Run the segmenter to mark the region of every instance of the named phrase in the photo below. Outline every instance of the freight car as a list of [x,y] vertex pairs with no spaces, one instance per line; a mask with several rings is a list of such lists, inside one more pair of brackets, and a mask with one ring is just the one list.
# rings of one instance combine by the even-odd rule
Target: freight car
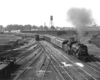
[[48,35],[44,35],[44,39],[56,45],[61,48],[69,54],[74,56],[78,58],[79,59],[84,60],[84,61],[88,59],[89,54],[88,53],[88,49],[86,45],[82,44],[79,42],[74,40],[74,38],[70,38],[69,40],[64,40],[66,39],[59,38],[52,36]]
[[39,35],[37,33],[35,36],[35,40],[38,41],[39,41]]

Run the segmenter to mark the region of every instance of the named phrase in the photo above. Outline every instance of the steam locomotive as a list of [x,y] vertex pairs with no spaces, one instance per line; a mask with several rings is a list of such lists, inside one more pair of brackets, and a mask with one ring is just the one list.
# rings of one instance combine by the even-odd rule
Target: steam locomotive
[[[67,53],[70,55],[72,55],[81,60],[86,61],[88,59],[89,53],[88,55],[88,50],[87,46],[74,39],[73,37],[68,40],[62,39],[63,38],[58,38],[54,36],[48,35],[44,35],[44,40],[48,41],[56,45],[61,48]],[[38,36],[38,41],[39,39],[39,34]]]

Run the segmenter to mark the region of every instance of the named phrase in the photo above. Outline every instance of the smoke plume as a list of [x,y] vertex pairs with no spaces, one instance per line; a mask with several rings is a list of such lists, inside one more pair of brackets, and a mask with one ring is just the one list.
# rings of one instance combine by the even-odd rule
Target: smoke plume
[[87,25],[91,25],[93,23],[93,19],[91,13],[91,11],[84,8],[73,8],[69,9],[69,10],[67,14],[68,14],[69,21],[71,21],[73,25],[75,25],[76,26],[79,37],[79,40],[83,37],[84,33],[85,30]]

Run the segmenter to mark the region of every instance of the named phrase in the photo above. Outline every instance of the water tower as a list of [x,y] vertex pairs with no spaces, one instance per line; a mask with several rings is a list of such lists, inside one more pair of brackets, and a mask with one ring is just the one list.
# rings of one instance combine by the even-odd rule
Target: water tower
[[50,27],[54,26],[53,25],[53,16],[51,14],[50,19]]

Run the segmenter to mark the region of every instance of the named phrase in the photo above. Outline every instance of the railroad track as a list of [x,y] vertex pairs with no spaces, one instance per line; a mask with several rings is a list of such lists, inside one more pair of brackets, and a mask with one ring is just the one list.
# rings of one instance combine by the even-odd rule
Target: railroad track
[[[94,55],[90,55],[90,58],[88,58],[89,62],[92,62],[88,64],[90,64],[95,67],[99,69],[100,71],[100,65],[97,64],[100,64],[100,57],[95,56],[97,57],[93,56],[96,54],[94,52]],[[88,36],[85,38],[84,37],[83,43],[84,41],[90,39],[88,38],[92,36],[90,35]],[[93,63],[94,60],[95,63]],[[99,66],[96,66],[97,65]]]
[[[33,52],[29,53],[30,54],[26,56],[17,61],[16,62],[17,65],[20,65],[22,66],[19,68],[18,69],[15,73],[16,73],[23,68],[27,67],[29,65],[27,65],[31,59],[32,60],[36,55],[38,50],[39,53],[41,51],[40,47],[39,50],[37,47]],[[29,56],[32,55],[31,57]],[[28,57],[30,58],[27,58]],[[23,65],[21,65],[21,64],[22,64]]]
[[[26,73],[27,73],[28,68],[32,67],[35,61],[37,61],[40,56],[41,56],[44,51],[43,49],[39,50],[39,48],[35,53],[30,60],[28,60],[17,72],[17,76],[12,80],[18,80]],[[16,74],[16,73],[15,72],[15,74]],[[24,80],[24,79],[23,78],[23,80]]]
[[[16,59],[15,65],[21,65],[17,70],[16,72],[22,68],[25,64],[28,63],[28,60],[31,60],[32,59],[32,57],[29,58],[29,59],[26,58],[32,54],[33,54],[33,51],[35,56],[35,52],[37,49],[40,51],[41,50],[38,45],[37,45],[33,47],[34,48],[24,53],[24,54],[20,54],[21,55],[15,56],[15,57],[18,57]],[[38,48],[39,48],[39,49]],[[25,61],[24,61],[25,60]],[[23,65],[22,65],[23,64]]]
[[[24,70],[23,73],[22,73],[16,78],[13,80],[47,80],[48,78],[47,74],[53,72],[51,73],[56,73],[53,75],[57,75],[59,79],[60,80],[65,80],[61,75],[54,62],[53,62],[51,57],[49,55],[48,57],[48,52],[44,50],[46,49],[41,45],[41,46],[43,50],[43,52],[39,53],[41,54],[37,57],[38,58],[34,57],[35,59],[30,62],[32,62],[31,65],[30,65],[27,67],[31,68],[31,70],[29,69]],[[40,59],[40,63],[38,60],[40,56],[42,59]],[[49,72],[49,68],[51,68],[52,66],[52,70],[50,71]],[[33,68],[34,65],[37,69]],[[52,78],[48,80],[53,80]],[[27,74],[27,78],[26,76]],[[57,79],[53,79],[55,80]],[[59,74],[56,74],[57,73]]]
[[53,61],[51,61],[54,67],[57,71],[59,73],[60,79],[58,80],[74,80],[63,67],[58,61],[59,60],[55,60],[57,59],[53,56],[49,54],[52,52],[47,48],[44,46],[47,52],[47,56]]
[[[29,65],[30,68],[33,68],[33,66],[35,66],[36,63],[37,63],[37,66],[36,67],[37,69],[35,69],[35,70],[33,69],[34,71],[32,71],[30,72],[30,70],[27,69],[23,73],[20,74],[21,75],[13,80],[44,80],[45,79],[46,80],[45,77],[48,71],[48,68],[51,68],[51,67],[49,67],[52,64],[53,65],[53,71],[55,69],[54,63],[51,61],[51,58],[47,55],[47,53],[44,48],[41,46],[43,50],[43,52],[41,52],[40,54],[38,53],[39,54],[38,57],[34,57],[35,59],[31,61],[32,62],[31,65]],[[38,60],[40,56],[42,59],[40,59],[40,62]],[[27,77],[24,76],[27,75]],[[27,74],[29,74],[28,76]],[[41,56],[42,56],[42,57]],[[37,61],[36,61],[37,60]],[[36,63],[35,63],[36,62]],[[38,63],[37,62],[38,62]],[[24,78],[25,77],[25,78]]]
[[[53,48],[51,45],[44,42],[43,44],[43,42],[40,44],[44,45],[45,49],[48,51],[48,55],[52,58],[52,60],[54,63],[56,67],[60,73],[63,78],[62,80],[100,80],[100,67],[99,69],[100,65],[99,62],[93,62],[93,60],[89,59],[91,62],[87,62],[87,63],[81,61],[74,57],[69,55],[62,51],[58,49]],[[65,75],[67,76],[64,76]]]
[[[17,50],[13,50],[6,52],[5,52],[1,54],[0,55],[0,56],[9,57],[12,55],[16,55],[15,56],[22,51],[27,49],[31,47],[36,44],[38,43],[36,42],[32,43],[32,44],[28,46],[23,48],[24,49]],[[17,53],[16,54],[16,52],[17,52]]]
[[[6,55],[4,56],[6,57],[10,57],[8,58],[12,57],[16,57],[16,62],[14,64],[12,71],[12,75],[14,76],[13,72],[15,72],[15,73],[22,68],[23,68],[24,65],[28,63],[28,61],[30,61],[31,60],[33,56],[33,52],[34,52],[38,49],[39,52],[40,50],[39,45],[37,44],[35,45],[30,49],[32,50],[29,50],[24,53],[17,54],[16,52],[16,54]],[[16,72],[13,70],[18,70]],[[32,55],[32,57],[29,56]],[[29,59],[26,58],[29,57]],[[35,57],[35,52],[34,55]],[[25,60],[25,61],[24,62],[24,60]]]
[[[34,50],[35,49],[33,49],[26,51],[27,50],[27,49],[32,47],[33,48],[37,47],[37,42],[36,42],[30,46],[26,48],[24,48],[25,51],[22,53],[23,50],[17,50],[9,52],[0,56],[4,57],[8,57],[7,58],[13,57],[17,59],[22,57],[24,58],[25,54],[26,56]],[[21,60],[22,59],[20,59],[20,60]],[[26,50],[25,50],[25,49],[26,49]]]
[[[23,69],[16,74],[20,74],[16,76],[18,77],[13,78],[15,79],[14,80],[96,80],[100,80],[100,62],[96,60],[93,56],[90,56],[89,61],[90,62],[83,62],[72,56],[65,53],[65,52],[58,48],[59,49],[52,47],[52,45],[47,43],[43,41],[41,42],[39,43],[41,44],[39,44],[42,50],[43,51],[41,51],[34,56],[29,62],[24,65],[23,66],[24,69]],[[50,72],[49,69],[51,65],[52,69]],[[54,77],[52,79],[52,76],[54,76],[57,78],[54,79]],[[47,75],[49,72],[50,75],[49,76]],[[50,73],[54,73],[54,75],[50,74]],[[38,49],[37,51],[39,51]],[[41,58],[43,59],[40,59]],[[51,78],[48,78],[49,77]]]
[[34,48],[28,51],[23,54],[16,56],[17,58],[15,59],[17,59],[16,63],[17,63],[22,60],[26,57],[40,47],[37,45],[32,47]]
[[[53,80],[55,80],[68,80],[68,76],[66,79],[64,78],[66,77],[62,76],[64,74],[60,72],[64,71],[64,70],[61,65],[61,69],[60,67],[59,69],[57,65],[59,65],[58,61],[55,61],[58,63],[56,64],[52,57],[54,56],[50,55],[51,52],[47,50],[46,50],[45,46],[41,45],[45,50],[46,53],[45,53],[49,60],[50,60],[54,73],[55,71],[55,76],[57,76],[57,78]],[[48,78],[44,79],[46,78],[44,77],[49,77],[45,75],[47,74],[45,74],[42,79],[38,79],[40,80],[49,80]],[[51,80],[53,79],[50,79],[50,80]],[[52,76],[51,75],[51,77],[52,77]],[[35,80],[35,79],[34,78],[34,80]]]
[[44,77],[47,70],[49,66],[51,60],[46,56],[43,62],[37,71],[34,77],[33,75],[33,79],[31,76],[31,80],[44,80]]

